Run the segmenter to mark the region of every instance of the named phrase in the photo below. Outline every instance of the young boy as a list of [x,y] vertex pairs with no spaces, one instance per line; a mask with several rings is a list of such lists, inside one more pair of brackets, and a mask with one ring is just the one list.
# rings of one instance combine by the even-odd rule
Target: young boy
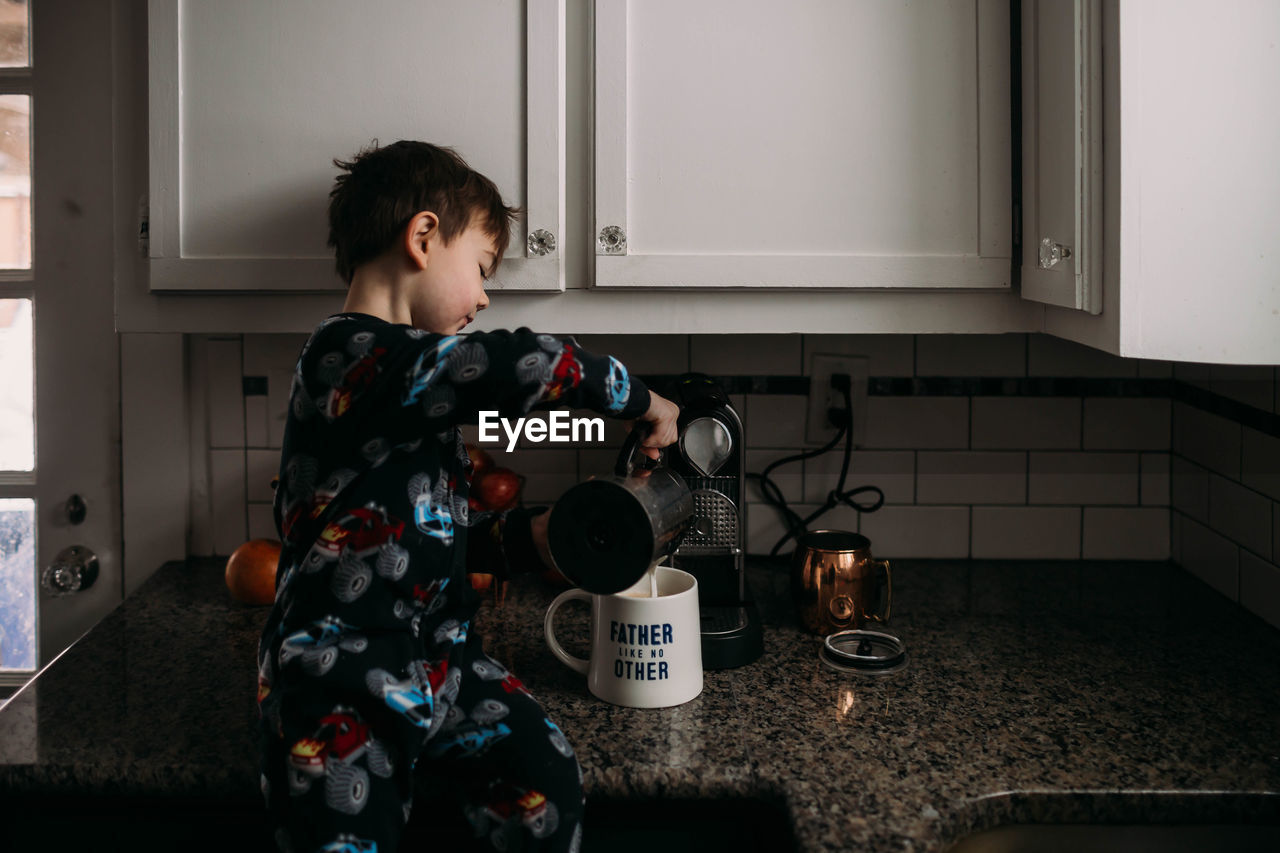
[[466,576],[468,566],[498,575],[547,565],[546,514],[519,509],[497,514],[468,510],[470,463],[457,424],[476,422],[482,409],[514,418],[540,406],[569,405],[651,425],[644,444],[651,455],[676,439],[677,406],[651,392],[615,359],[589,354],[571,340],[519,330],[459,334],[489,302],[483,284],[499,264],[515,210],[504,205],[496,186],[448,149],[405,140],[334,164],[342,170],[330,195],[330,236],[339,272],[351,286],[343,311],[322,321],[301,351],[294,378],[273,512],[283,546],[275,600],[259,645],[263,789],[282,850],[394,850],[411,809],[415,779],[455,793],[477,834],[498,849],[577,851],[581,840],[582,772],[565,737],[515,676],[485,654],[471,622],[479,603]]

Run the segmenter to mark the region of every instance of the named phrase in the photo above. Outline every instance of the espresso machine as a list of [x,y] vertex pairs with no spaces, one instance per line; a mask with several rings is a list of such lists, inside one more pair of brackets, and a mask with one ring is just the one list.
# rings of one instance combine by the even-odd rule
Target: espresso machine
[[722,389],[708,375],[689,372],[675,379],[665,394],[682,409],[678,422],[678,442],[664,450],[665,466],[685,481],[693,500],[693,514],[669,563],[697,577],[701,616],[703,669],[726,669],[748,665],[763,654],[762,630],[758,610],[748,594],[745,571],[745,467],[746,451],[742,421]]

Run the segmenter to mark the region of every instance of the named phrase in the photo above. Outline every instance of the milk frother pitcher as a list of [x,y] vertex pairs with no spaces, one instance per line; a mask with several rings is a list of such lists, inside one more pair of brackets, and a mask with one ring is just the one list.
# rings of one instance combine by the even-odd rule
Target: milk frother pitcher
[[612,476],[593,478],[573,486],[562,495],[552,509],[548,523],[548,545],[557,569],[576,586],[596,594],[612,594],[628,588],[641,579],[650,566],[667,558],[677,549],[694,513],[693,498],[685,480],[664,466],[651,467],[653,460],[637,451],[648,424],[636,422],[620,453]]

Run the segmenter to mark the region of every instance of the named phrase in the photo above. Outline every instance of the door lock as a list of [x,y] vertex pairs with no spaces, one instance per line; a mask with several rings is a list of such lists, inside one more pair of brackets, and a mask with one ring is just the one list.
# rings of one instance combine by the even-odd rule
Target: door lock
[[52,596],[64,596],[84,590],[93,585],[99,574],[99,565],[97,555],[85,546],[73,545],[61,551],[54,560],[43,572],[41,578],[41,587]]

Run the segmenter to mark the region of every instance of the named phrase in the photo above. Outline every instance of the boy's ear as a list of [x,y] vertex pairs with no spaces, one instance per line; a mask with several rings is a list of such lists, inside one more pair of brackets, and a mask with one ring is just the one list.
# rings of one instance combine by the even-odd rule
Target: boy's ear
[[412,264],[419,269],[424,268],[427,263],[431,239],[439,229],[439,220],[435,213],[423,210],[413,216],[404,232],[405,249]]

